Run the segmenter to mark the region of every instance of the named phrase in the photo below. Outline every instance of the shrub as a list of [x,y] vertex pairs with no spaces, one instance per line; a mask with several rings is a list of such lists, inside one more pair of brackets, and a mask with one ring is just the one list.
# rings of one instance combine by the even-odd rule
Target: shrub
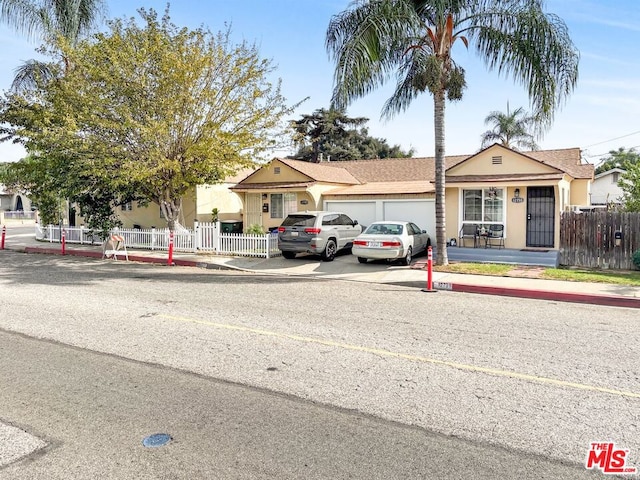
[[262,226],[258,224],[251,224],[246,231],[247,234],[260,235],[266,234]]
[[633,262],[637,269],[640,270],[640,250],[636,250],[638,251],[635,251],[632,257]]

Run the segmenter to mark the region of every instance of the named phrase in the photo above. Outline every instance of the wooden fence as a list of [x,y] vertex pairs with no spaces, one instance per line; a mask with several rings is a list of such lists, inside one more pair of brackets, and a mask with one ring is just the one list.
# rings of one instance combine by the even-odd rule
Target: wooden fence
[[560,226],[560,265],[594,268],[632,270],[636,269],[632,259],[633,252],[640,250],[640,213],[626,213],[606,211],[592,211],[583,213],[569,212],[564,212],[561,217]]

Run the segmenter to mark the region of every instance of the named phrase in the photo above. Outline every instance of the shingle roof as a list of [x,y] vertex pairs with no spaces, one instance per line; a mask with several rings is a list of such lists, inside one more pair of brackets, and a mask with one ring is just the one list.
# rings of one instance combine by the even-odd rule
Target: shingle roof
[[[419,158],[378,159],[367,160],[328,162],[312,165],[317,165],[343,168],[347,170],[361,182],[402,182],[420,180],[435,181],[435,157],[421,157]],[[516,152],[566,173],[575,178],[593,178],[593,165],[581,164],[580,148],[571,148],[569,149],[546,150],[527,152]],[[467,155],[449,156],[445,158],[446,170],[454,166],[475,156],[477,154]]]
[[574,178],[593,178],[594,170],[593,165],[581,163],[581,154],[579,148],[570,148],[568,149],[544,150],[528,152],[519,152],[522,154],[565,172]]
[[561,180],[564,174],[561,171],[556,173],[538,173],[516,174],[492,175],[470,175],[446,177],[445,182],[446,184],[455,183],[469,183],[492,182],[524,181],[543,180]]
[[[331,162],[327,162],[315,165],[322,165],[329,166],[334,168],[338,167],[346,169],[356,178],[361,182],[403,182],[419,180],[435,181],[435,159],[432,157],[420,157],[414,158],[374,159],[366,160]],[[445,159],[446,168],[449,168],[466,159],[469,156],[450,156]]]
[[382,182],[374,182],[338,188],[328,191],[323,195],[370,195],[393,194],[409,194],[432,193],[436,190],[433,183],[425,180],[420,180],[416,181],[404,181]]

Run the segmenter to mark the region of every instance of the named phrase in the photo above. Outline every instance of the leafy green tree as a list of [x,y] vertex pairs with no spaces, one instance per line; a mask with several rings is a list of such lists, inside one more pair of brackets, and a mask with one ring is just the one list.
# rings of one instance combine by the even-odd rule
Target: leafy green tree
[[640,161],[632,164],[628,164],[626,168],[626,173],[621,176],[618,184],[623,191],[623,202],[625,210],[631,212],[640,212]]
[[172,25],[167,11],[160,21],[155,11],[141,9],[142,28],[132,19],[111,21],[109,33],[100,33],[74,47],[66,43],[55,44],[70,61],[71,68],[54,82],[39,83],[39,88],[26,93],[12,92],[6,94],[0,112],[5,137],[24,143],[28,151],[36,151],[63,170],[60,174],[75,178],[68,190],[76,196],[99,190],[102,200],[119,191],[119,200],[131,196],[159,204],[171,230],[179,218],[183,196],[199,184],[216,183],[248,165],[274,145],[276,134],[284,131],[283,117],[292,111],[281,94],[279,83],[274,85],[267,78],[273,70],[270,60],[260,58],[257,48],[246,43],[232,44],[229,30],[215,34],[203,28],[192,31]]
[[535,135],[529,132],[534,131],[536,122],[535,117],[530,115],[521,107],[511,112],[507,102],[507,109],[506,113],[498,111],[491,112],[485,119],[485,125],[493,124],[493,128],[483,133],[481,137],[482,141],[482,149],[497,142],[505,147],[517,150],[520,148],[527,150],[536,150],[539,148],[535,141]]
[[362,117],[350,118],[344,112],[328,109],[319,109],[310,114],[302,115],[301,119],[289,122],[293,133],[294,144],[298,146],[297,152],[291,157],[300,160],[315,162],[319,161],[320,157],[334,161],[379,158],[392,158],[409,157],[413,155],[413,149],[406,152],[398,145],[389,146],[385,139],[370,137],[367,128],[362,127],[369,119]]
[[[74,45],[92,30],[103,17],[106,10],[104,0],[0,0],[0,21],[30,38],[42,40],[46,43],[51,44],[57,39],[62,39],[69,44]],[[32,59],[25,62],[16,69],[12,89],[34,88],[36,78],[51,79],[53,74],[48,63]],[[60,55],[59,59],[67,70],[69,65],[68,60],[64,55]]]
[[[296,155],[296,158],[304,159],[313,162],[319,162],[321,154],[325,156],[330,155],[326,150],[327,145],[333,141],[342,141],[349,136],[350,130],[366,123],[369,119],[362,117],[351,118],[342,110],[330,109],[328,110],[321,108],[310,114],[304,114],[301,119],[290,122],[290,127],[294,133],[293,138],[294,144],[298,146],[300,155]],[[306,152],[301,152],[305,147],[309,147]]]
[[596,175],[610,170],[614,168],[619,168],[627,170],[633,166],[640,164],[640,153],[636,152],[634,148],[627,149],[621,146],[618,150],[613,150],[609,151],[609,154],[595,170]]
[[388,117],[405,110],[420,93],[429,92],[434,98],[436,222],[437,264],[447,264],[445,212],[445,100],[461,100],[466,83],[464,69],[455,62],[452,55],[454,44],[459,40],[465,47],[472,46],[490,69],[511,76],[527,88],[536,116],[544,127],[550,125],[555,110],[573,90],[577,81],[579,55],[569,36],[566,26],[558,16],[544,13],[542,0],[360,0],[351,4],[349,8],[331,19],[326,36],[326,47],[336,63],[332,103],[335,108],[344,108],[352,101],[365,95],[393,78],[397,79],[396,90],[383,106],[382,115]]
[[[56,183],[56,173],[52,165],[45,160],[30,155],[20,161],[5,164],[0,174],[0,182],[12,190],[29,196],[33,204],[38,206],[40,220],[44,224],[57,224],[61,221],[65,203],[59,187]],[[46,164],[47,168],[42,167]]]

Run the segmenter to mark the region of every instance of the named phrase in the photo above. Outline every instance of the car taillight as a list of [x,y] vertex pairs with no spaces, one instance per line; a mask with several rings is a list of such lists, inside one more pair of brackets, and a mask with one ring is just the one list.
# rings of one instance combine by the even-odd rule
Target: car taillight
[[305,233],[312,234],[318,234],[321,232],[321,228],[305,228],[304,231]]
[[353,244],[355,245],[362,246],[367,246],[367,241],[361,240],[354,240]]
[[383,247],[399,247],[402,245],[400,241],[385,241],[381,243]]
[[285,232],[285,227],[284,227],[280,226],[282,227],[278,227],[278,232]]

